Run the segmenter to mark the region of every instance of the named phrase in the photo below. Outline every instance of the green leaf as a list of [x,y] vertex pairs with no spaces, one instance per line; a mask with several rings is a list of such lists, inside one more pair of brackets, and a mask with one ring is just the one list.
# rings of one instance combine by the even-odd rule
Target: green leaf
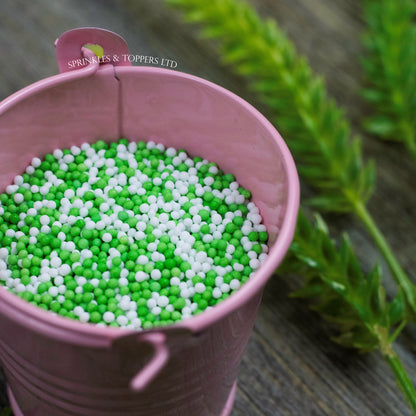
[[405,302],[405,298],[403,293],[402,290],[398,290],[398,292],[394,298],[390,303],[388,306],[389,321],[390,321],[392,325],[395,325],[402,321],[406,319],[405,312],[406,314]]
[[[381,91],[377,89],[373,88],[366,88],[361,91],[361,95],[368,101],[372,103],[377,103],[384,98],[384,93]],[[365,62],[362,64],[364,65],[367,63]]]
[[[365,120],[364,126],[369,133],[380,136],[382,138],[391,138],[394,133],[396,127],[393,120],[387,117],[378,116]],[[396,136],[396,140],[400,140],[400,138]]]

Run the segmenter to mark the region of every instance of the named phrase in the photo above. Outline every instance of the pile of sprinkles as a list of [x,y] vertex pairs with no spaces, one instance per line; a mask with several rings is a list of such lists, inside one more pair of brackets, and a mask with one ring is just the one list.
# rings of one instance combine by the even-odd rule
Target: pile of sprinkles
[[18,175],[0,196],[0,285],[29,302],[51,312],[83,322],[140,330],[175,323],[207,310],[228,297],[250,278],[266,258],[268,236],[257,207],[250,199],[251,193],[240,186],[233,175],[223,173],[216,164],[199,157],[192,158],[184,151],[152,142],[130,142],[123,137],[118,142],[108,143],[100,140],[92,144],[86,143],[63,150],[57,149],[42,159],[35,157],[22,175]]

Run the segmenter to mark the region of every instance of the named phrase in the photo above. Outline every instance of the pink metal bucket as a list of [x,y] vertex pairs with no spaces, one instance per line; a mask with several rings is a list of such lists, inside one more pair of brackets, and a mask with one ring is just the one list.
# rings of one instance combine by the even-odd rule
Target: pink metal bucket
[[[217,162],[224,171],[233,173],[241,184],[252,191],[253,199],[260,209],[270,237],[268,258],[252,279],[236,293],[210,310],[175,325],[138,332],[85,324],[58,316],[33,306],[0,287],[0,362],[7,376],[9,397],[16,416],[225,416],[231,412],[235,393],[238,367],[251,332],[264,287],[284,256],[293,237],[299,201],[298,178],[292,157],[280,135],[260,113],[239,97],[217,85],[191,75],[161,68],[131,67],[124,55],[129,53],[124,41],[112,32],[91,27],[65,32],[56,44],[60,74],[30,85],[0,103],[0,190],[4,190],[16,175],[23,171],[34,156],[40,157],[56,148],[64,148],[100,139],[111,141],[123,137],[133,140],[153,140]],[[100,44],[106,56],[99,61],[84,44]]]

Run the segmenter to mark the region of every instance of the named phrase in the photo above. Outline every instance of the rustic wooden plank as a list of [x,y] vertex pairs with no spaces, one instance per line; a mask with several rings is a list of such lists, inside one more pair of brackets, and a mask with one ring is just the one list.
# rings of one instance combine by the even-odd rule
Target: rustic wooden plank
[[[267,286],[256,324],[240,369],[239,384],[233,416],[328,415],[410,415],[388,367],[377,353],[363,356],[339,347],[329,340],[333,330],[307,309],[303,301],[288,298],[288,294],[296,287],[296,282],[278,277],[272,279]],[[162,0],[136,2],[132,0],[115,1],[39,0],[35,4],[21,0],[0,0],[0,100],[31,83],[57,72],[52,41],[64,31],[79,26],[97,26],[113,30],[125,37],[132,53],[171,58],[178,62],[178,69],[213,81],[237,93],[266,113],[241,77],[232,75],[220,62],[212,44],[195,38],[195,28],[182,24],[177,13],[165,7]],[[262,16],[274,18],[294,42],[298,50],[307,57],[312,67],[325,77],[330,95],[343,107],[353,123],[354,132],[359,132],[362,115],[368,113],[368,108],[358,94],[363,80],[357,56],[363,53],[358,39],[362,30],[361,2],[354,0],[251,0]],[[364,137],[365,154],[376,159],[378,164],[377,190],[369,205],[372,212],[408,273],[415,271],[415,219],[416,194],[413,190],[415,167],[400,145],[384,144],[370,137]],[[344,229],[349,231],[363,265],[368,271],[379,258],[377,251],[359,224],[352,217],[330,217],[329,222],[334,232]],[[414,352],[415,338],[414,328],[408,328],[399,340],[397,349],[412,379],[416,381]],[[4,383],[0,374],[0,410],[5,406]]]

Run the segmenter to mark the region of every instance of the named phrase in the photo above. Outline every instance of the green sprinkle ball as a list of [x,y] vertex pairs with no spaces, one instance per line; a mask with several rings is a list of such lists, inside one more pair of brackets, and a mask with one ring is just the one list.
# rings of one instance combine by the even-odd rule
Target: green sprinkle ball
[[100,140],[93,144],[86,143],[63,150],[58,149],[41,159],[35,157],[22,175],[18,175],[0,196],[0,284],[24,300],[58,315],[103,326],[122,327],[139,330],[175,323],[207,310],[237,291],[253,274],[266,259],[268,234],[249,191],[241,187],[232,174],[223,174],[216,164],[198,157],[190,158],[186,152],[152,142],[130,142],[124,138],[110,144]]

